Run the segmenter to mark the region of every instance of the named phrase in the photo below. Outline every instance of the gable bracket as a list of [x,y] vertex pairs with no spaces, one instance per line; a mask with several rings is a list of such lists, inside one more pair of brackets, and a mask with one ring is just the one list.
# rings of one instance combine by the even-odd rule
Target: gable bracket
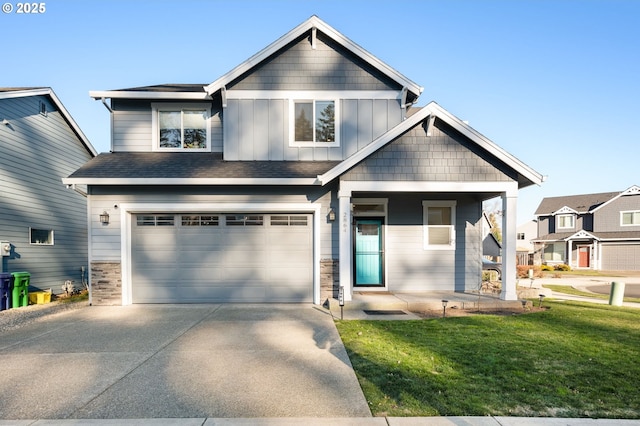
[[314,25],[311,30],[311,48],[314,50],[316,50],[317,29]]
[[225,108],[227,107],[227,91],[226,86],[222,86],[221,89],[222,107]]
[[427,122],[426,136],[428,137],[432,136],[432,130],[434,125],[435,119],[436,118],[435,114],[430,114],[428,119]]

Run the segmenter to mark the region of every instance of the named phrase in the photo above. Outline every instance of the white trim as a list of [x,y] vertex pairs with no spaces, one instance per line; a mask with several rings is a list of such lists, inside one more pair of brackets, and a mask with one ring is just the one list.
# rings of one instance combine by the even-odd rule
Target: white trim
[[[423,233],[423,250],[427,251],[434,250],[448,250],[452,251],[456,250],[456,210],[457,202],[454,200],[422,200],[423,216],[423,221],[422,225]],[[450,217],[451,225],[428,225],[428,209],[431,207],[449,207],[451,210],[451,215]],[[429,244],[429,227],[439,227],[448,228],[450,233],[450,239],[448,244]]]
[[518,192],[518,186],[517,182],[433,182],[411,181],[340,181],[340,195],[349,196],[354,192],[358,191],[377,192],[436,192],[440,193],[447,192],[496,192],[505,193],[509,196],[517,196]]
[[571,214],[577,214],[579,213],[575,210],[567,206],[563,206],[563,207],[559,209],[552,213],[550,214],[552,215]]
[[320,240],[321,212],[322,207],[320,203],[229,203],[219,202],[217,203],[123,203],[119,205],[121,217],[121,245],[122,305],[128,305],[132,303],[131,248],[132,214],[139,213],[176,213],[187,212],[191,213],[206,212],[235,213],[240,212],[289,213],[313,213],[313,304],[320,304]]
[[89,91],[89,96],[97,100],[104,98],[114,99],[118,98],[133,99],[177,100],[211,100],[211,97],[205,92],[172,92],[150,91],[130,91],[109,90],[105,91]]
[[[337,98],[324,98],[319,93],[314,96],[299,98],[293,98],[289,99],[289,147],[296,147],[325,148],[332,147],[340,147],[340,100]],[[323,142],[315,140],[316,128],[316,102],[324,102],[334,102],[334,134],[335,140],[332,142]],[[295,103],[301,103],[305,102],[313,104],[312,120],[313,128],[313,141],[295,141]]]
[[640,210],[624,210],[626,211],[621,211],[619,212],[620,216],[620,226],[623,227],[636,227],[640,226],[640,222],[638,223],[624,224],[623,221],[623,214],[626,213],[631,213],[632,215],[632,219],[633,221],[633,216],[638,215],[640,215]]
[[212,94],[231,81],[241,76],[292,42],[306,33],[315,29],[319,30],[333,40],[387,76],[395,81],[401,86],[407,86],[418,97],[424,89],[372,55],[350,40],[314,15],[310,18],[296,27],[274,42],[269,45],[210,84],[203,88],[208,94]]
[[46,88],[42,88],[8,91],[4,92],[0,91],[0,99],[8,99],[21,97],[38,96],[49,96],[66,121],[83,144],[95,158],[98,154],[98,153],[75,121],[52,89],[48,87]]
[[623,196],[636,195],[640,195],[640,186],[636,185],[632,185],[632,186],[621,192],[606,202],[602,204],[590,211],[592,213],[598,210],[611,203],[615,200]]
[[82,184],[91,185],[148,185],[148,186],[155,185],[317,185],[317,178],[63,178],[62,181],[64,185]]
[[299,90],[226,90],[226,99],[244,100],[269,99],[267,100],[281,99],[285,100],[290,99],[320,99],[324,98],[331,99],[349,100],[353,99],[394,100],[399,100],[399,95],[397,91],[380,90],[358,91],[350,90],[346,91],[326,90],[309,91]]
[[527,179],[533,184],[539,185],[544,181],[544,177],[495,144],[465,123],[432,101],[413,115],[373,141],[368,145],[345,160],[332,169],[323,174],[318,176],[318,180],[324,185],[341,175],[368,157],[375,152],[433,115],[442,120],[484,149],[512,168]]
[[[211,144],[211,104],[203,103],[151,103],[152,113],[152,152],[211,152],[212,149]],[[206,148],[163,148],[159,146],[159,112],[163,111],[180,112],[181,116],[184,111],[199,111],[204,110],[206,115]]]

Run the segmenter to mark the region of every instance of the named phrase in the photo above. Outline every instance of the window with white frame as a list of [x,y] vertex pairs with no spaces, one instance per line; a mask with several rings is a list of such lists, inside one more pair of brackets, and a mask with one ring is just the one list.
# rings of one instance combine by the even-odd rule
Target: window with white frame
[[291,101],[290,131],[291,145],[296,146],[306,146],[310,145],[321,146],[339,146],[338,111],[338,102],[333,99],[296,99]]
[[152,120],[153,124],[154,150],[163,151],[210,151],[209,111],[210,107],[205,104],[192,105],[158,104],[152,104],[153,114]]
[[621,215],[621,226],[636,226],[640,225],[640,211],[624,211],[620,213]]
[[445,201],[423,201],[423,209],[424,249],[429,250],[451,250],[455,249],[455,214],[456,202],[447,200]]
[[573,229],[575,226],[575,218],[573,214],[564,214],[562,215],[558,215],[557,218],[557,225],[558,229]]

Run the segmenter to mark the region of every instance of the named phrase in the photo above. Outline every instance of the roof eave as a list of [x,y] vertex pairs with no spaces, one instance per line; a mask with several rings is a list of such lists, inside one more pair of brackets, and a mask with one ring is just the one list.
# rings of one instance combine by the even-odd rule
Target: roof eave
[[420,123],[430,117],[436,117],[444,121],[465,136],[512,168],[520,175],[526,178],[531,183],[527,185],[519,185],[519,189],[533,184],[540,185],[545,181],[544,176],[529,167],[508,153],[481,134],[434,102],[432,102],[372,142],[367,146],[322,175],[318,175],[318,181],[324,185],[349,170],[372,154]]
[[319,18],[314,15],[239,65],[210,84],[203,88],[210,95],[216,92],[230,82],[239,77],[280,50],[287,45],[314,28],[318,29],[342,46],[356,55],[375,68],[382,72],[403,87],[415,94],[416,98],[420,96],[424,88],[406,77],[346,37]]
[[97,100],[100,99],[143,99],[166,100],[210,100],[211,96],[205,92],[172,92],[150,91],[129,91],[125,90],[121,91],[117,90],[112,90],[108,91],[90,91],[89,96]]
[[5,99],[32,96],[49,96],[73,131],[90,154],[94,157],[98,155],[98,153],[65,107],[55,93],[52,88],[48,87],[39,88],[20,90],[0,93],[0,99]]
[[69,177],[61,179],[64,185],[101,185],[144,186],[167,185],[268,185],[291,186],[310,186],[319,184],[316,178],[94,178]]

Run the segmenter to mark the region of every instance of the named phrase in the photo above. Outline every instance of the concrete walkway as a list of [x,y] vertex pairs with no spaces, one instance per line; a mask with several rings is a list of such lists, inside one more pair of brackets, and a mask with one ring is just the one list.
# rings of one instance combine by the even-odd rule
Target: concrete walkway
[[123,307],[88,307],[46,317],[25,326],[0,333],[0,419],[35,419],[86,419],[284,417],[370,417],[371,414],[332,318],[325,310],[311,305],[226,305],[138,305]]

